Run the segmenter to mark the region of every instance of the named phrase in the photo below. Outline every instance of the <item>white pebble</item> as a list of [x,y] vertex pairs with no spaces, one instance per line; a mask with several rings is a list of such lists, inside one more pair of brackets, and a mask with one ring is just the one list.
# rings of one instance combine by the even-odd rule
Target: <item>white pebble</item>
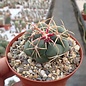
[[55,77],[52,77],[53,80],[55,80]]
[[23,51],[18,55],[21,56],[25,54],[25,53]]
[[47,77],[46,73],[45,75],[44,73],[43,77]]
[[80,47],[79,45],[76,45],[75,48],[76,51],[79,51]]
[[49,74],[48,77],[52,77],[52,74]]
[[21,41],[20,45],[22,45],[26,42],[25,41],[26,40]]
[[28,63],[31,63],[32,61],[32,59],[28,59]]
[[51,64],[45,64],[44,67],[47,68],[51,66]]
[[33,73],[33,71],[31,70],[29,70],[29,73]]
[[11,59],[12,57],[12,55],[9,51],[8,56],[8,58]]
[[46,76],[47,76],[44,70],[42,70],[41,69],[40,74],[45,77]]

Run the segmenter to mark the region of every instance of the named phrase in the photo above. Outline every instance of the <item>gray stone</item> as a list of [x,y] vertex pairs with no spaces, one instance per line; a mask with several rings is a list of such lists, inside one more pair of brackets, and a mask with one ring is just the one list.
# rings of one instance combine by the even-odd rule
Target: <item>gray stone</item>
[[45,80],[47,81],[51,81],[53,79],[49,77]]
[[37,63],[36,66],[36,67],[40,67],[38,68],[42,67],[41,64]]
[[23,68],[17,68],[17,72],[21,73],[25,70]]
[[42,81],[42,78],[41,77],[37,77],[36,80],[41,81]]

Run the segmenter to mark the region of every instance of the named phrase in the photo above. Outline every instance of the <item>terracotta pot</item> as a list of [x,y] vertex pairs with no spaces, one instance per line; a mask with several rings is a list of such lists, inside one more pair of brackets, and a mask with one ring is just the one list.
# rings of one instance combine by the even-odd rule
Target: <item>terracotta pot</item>
[[2,26],[4,25],[0,25],[0,28],[4,27]]
[[9,30],[11,26],[10,24],[7,24],[5,25],[2,26],[6,29],[4,30]]
[[[71,73],[63,78],[59,79],[60,80],[46,81],[36,81],[29,79],[23,77],[13,70],[8,61],[7,53],[10,51],[10,45],[11,47],[14,42],[15,41],[25,32],[23,32],[21,33],[15,37],[13,39],[8,45],[6,51],[6,60],[9,67],[14,73],[16,75],[20,78],[22,85],[20,86],[65,86],[67,81],[76,71],[80,66],[83,58],[83,55],[82,48],[80,48],[80,52],[81,58],[79,66]],[[76,42],[76,43],[80,45],[78,41],[72,36],[71,36]]]

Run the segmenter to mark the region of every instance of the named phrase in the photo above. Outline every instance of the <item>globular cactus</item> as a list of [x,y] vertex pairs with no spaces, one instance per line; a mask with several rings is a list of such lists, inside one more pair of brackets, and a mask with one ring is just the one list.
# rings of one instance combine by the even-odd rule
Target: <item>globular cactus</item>
[[4,7],[4,3],[0,1],[0,8],[3,8]]
[[2,39],[0,39],[0,56],[5,56],[4,53],[5,55],[5,50],[7,46],[8,42],[6,40]]
[[5,52],[5,48],[1,46],[0,47],[0,56],[4,56]]
[[0,25],[4,25],[4,16],[2,11],[0,11]]
[[20,24],[21,23],[17,20],[14,21],[15,28],[19,28],[18,27]]
[[86,3],[84,3],[83,6],[83,11],[85,15],[86,13]]
[[22,28],[23,30],[26,26],[26,24],[25,20],[22,20],[21,22]]
[[16,29],[16,32],[21,32],[21,27],[20,20],[14,20],[14,25]]
[[64,54],[68,51],[69,51],[70,48],[69,45],[67,38],[70,36],[68,32],[68,30],[66,30],[64,26],[57,26],[54,21],[55,20],[50,20],[49,24],[46,24],[45,21],[41,22],[40,22],[37,24],[33,24],[31,29],[28,30],[24,35],[25,41],[24,48],[24,52],[34,60],[37,62],[42,63],[49,61],[60,56]]
[[4,16],[5,16],[5,24],[11,24],[11,15],[9,10],[7,10]]

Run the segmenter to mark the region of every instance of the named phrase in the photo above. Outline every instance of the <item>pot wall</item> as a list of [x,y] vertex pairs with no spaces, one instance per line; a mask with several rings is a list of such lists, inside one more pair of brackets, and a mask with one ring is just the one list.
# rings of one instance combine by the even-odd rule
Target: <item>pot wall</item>
[[36,82],[27,80],[21,79],[22,85],[25,86],[66,86],[66,83],[67,79],[61,80],[57,81],[59,80],[52,82]]

